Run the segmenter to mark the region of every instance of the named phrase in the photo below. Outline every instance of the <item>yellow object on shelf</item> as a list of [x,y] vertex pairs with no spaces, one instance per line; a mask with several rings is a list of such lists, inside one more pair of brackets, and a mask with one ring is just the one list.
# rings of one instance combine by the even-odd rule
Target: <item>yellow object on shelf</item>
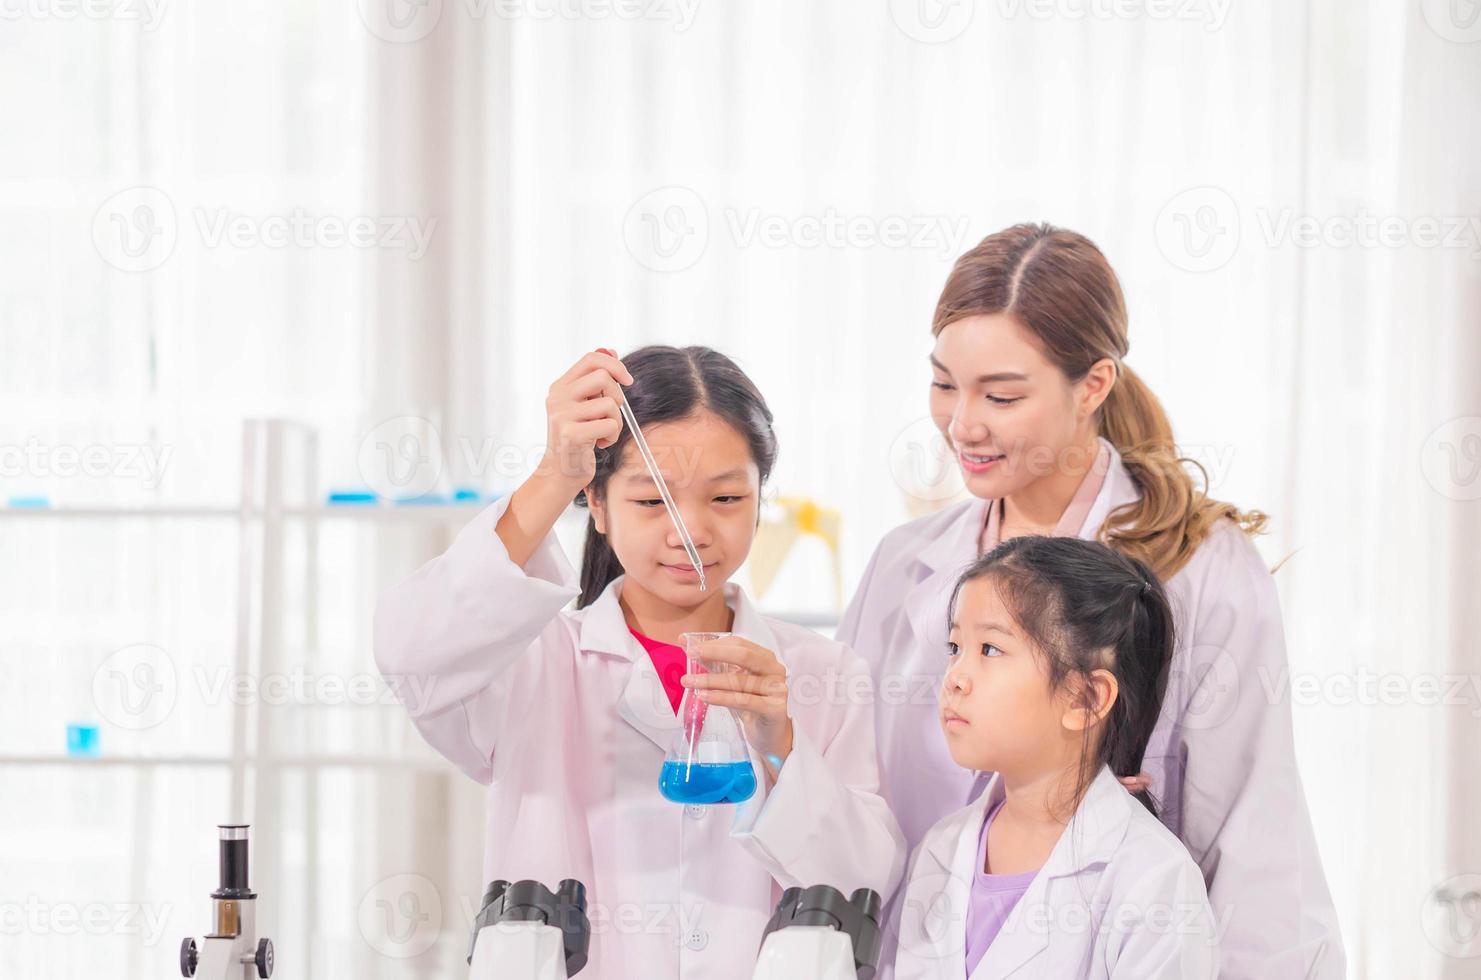
[[805,534],[823,539],[831,556],[836,607],[841,608],[843,603],[840,551],[840,532],[841,516],[837,510],[820,506],[814,501],[803,497],[781,496],[775,501],[780,517],[761,520],[749,557],[749,571],[753,590],[757,599],[763,598],[798,539]]

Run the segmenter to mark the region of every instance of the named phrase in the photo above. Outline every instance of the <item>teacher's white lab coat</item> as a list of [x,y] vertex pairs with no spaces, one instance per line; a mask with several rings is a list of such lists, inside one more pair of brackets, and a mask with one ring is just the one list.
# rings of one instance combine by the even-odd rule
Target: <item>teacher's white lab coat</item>
[[[1294,753],[1286,653],[1279,604],[1271,574],[1248,538],[1228,520],[1220,522],[1183,569],[1165,583],[1175,616],[1177,646],[1166,698],[1143,762],[1165,825],[1181,838],[1204,874],[1215,915],[1224,923],[1221,971],[1226,978],[1342,978],[1345,968],[1336,915],[1322,870]],[[989,501],[975,499],[895,528],[879,545],[835,635],[870,663],[879,703],[876,715],[885,793],[912,849],[932,825],[981,793],[985,781],[953,763],[939,727],[937,696],[946,667],[948,601],[958,576],[976,557]],[[1111,454],[1110,466],[1078,536],[1092,540],[1109,512],[1140,495],[1116,448],[1103,439]]]
[[[1218,936],[1200,872],[1181,843],[1103,767],[1046,861],[1014,907],[971,975],[970,980],[1050,977],[1063,980],[1206,980],[1218,976]],[[960,980],[966,976],[965,951],[967,911],[985,813],[1005,795],[1001,781],[995,774],[979,799],[941,820],[926,836],[912,856],[903,895],[899,953],[895,967],[897,980]]]
[[481,512],[443,553],[380,598],[375,624],[375,659],[427,740],[468,775],[489,787],[483,879],[580,879],[587,886],[593,932],[589,965],[581,975],[596,980],[732,980],[750,977],[764,928],[783,887],[828,883],[846,892],[867,886],[889,896],[903,873],[906,851],[897,825],[880,795],[867,667],[846,647],[805,629],[761,616],[739,587],[726,586],[735,632],[774,651],[789,671],[795,746],[769,792],[759,758],[751,754],[758,777],[757,793],[745,804],[687,808],[664,799],[657,788],[661,764],[680,725],[650,658],[629,632],[618,601],[623,579],[618,579],[586,610],[562,611],[579,593],[577,578],[551,534],[522,568],[513,563],[493,528],[507,506],[507,497]]

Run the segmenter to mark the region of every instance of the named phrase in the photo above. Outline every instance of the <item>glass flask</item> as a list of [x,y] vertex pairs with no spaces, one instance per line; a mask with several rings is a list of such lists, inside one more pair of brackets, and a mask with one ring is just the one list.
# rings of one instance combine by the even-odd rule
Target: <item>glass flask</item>
[[[694,688],[685,688],[679,709],[682,724],[667,753],[660,774],[659,787],[663,796],[673,802],[690,805],[738,804],[748,799],[755,793],[757,781],[740,721],[729,708],[704,702]],[[706,663],[697,656],[696,649],[703,642],[731,635],[718,632],[690,632],[681,634],[686,656],[686,674],[737,673],[740,668],[728,663]]]

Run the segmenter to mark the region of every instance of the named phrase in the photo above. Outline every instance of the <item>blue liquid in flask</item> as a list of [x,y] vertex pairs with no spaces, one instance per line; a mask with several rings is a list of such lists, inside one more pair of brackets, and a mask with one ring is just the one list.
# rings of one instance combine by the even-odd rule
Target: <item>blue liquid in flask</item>
[[748,800],[755,793],[756,781],[754,769],[748,760],[724,763],[689,763],[669,760],[662,765],[658,787],[664,797],[676,803],[691,805],[734,804]]

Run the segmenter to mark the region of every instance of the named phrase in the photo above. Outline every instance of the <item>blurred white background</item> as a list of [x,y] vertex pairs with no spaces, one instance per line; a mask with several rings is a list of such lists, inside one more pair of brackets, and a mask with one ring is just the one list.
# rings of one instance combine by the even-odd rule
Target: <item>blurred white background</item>
[[[473,506],[326,507],[329,490],[507,492],[541,448],[544,388],[585,350],[660,342],[717,346],[751,373],[775,410],[783,450],[771,491],[838,511],[845,597],[883,532],[958,490],[935,460],[926,410],[930,312],[954,256],[1015,221],[1049,220],[1094,238],[1122,277],[1131,313],[1131,362],[1166,403],[1183,447],[1209,469],[1214,494],[1274,516],[1261,552],[1279,568],[1292,677],[1239,679],[1291,700],[1301,766],[1354,977],[1460,978],[1481,974],[1481,645],[1481,9],[1474,0],[892,0],[727,4],[690,0],[304,0],[292,3],[176,4],[163,0],[0,0],[0,707],[0,977],[173,976],[180,938],[208,931],[218,821],[251,821],[260,922],[286,978],[458,976],[481,885],[482,791],[424,748],[375,675],[368,634],[375,593],[442,549]],[[762,604],[825,629],[837,612],[828,544],[803,537]],[[67,744],[68,725],[97,730],[97,751]]]

